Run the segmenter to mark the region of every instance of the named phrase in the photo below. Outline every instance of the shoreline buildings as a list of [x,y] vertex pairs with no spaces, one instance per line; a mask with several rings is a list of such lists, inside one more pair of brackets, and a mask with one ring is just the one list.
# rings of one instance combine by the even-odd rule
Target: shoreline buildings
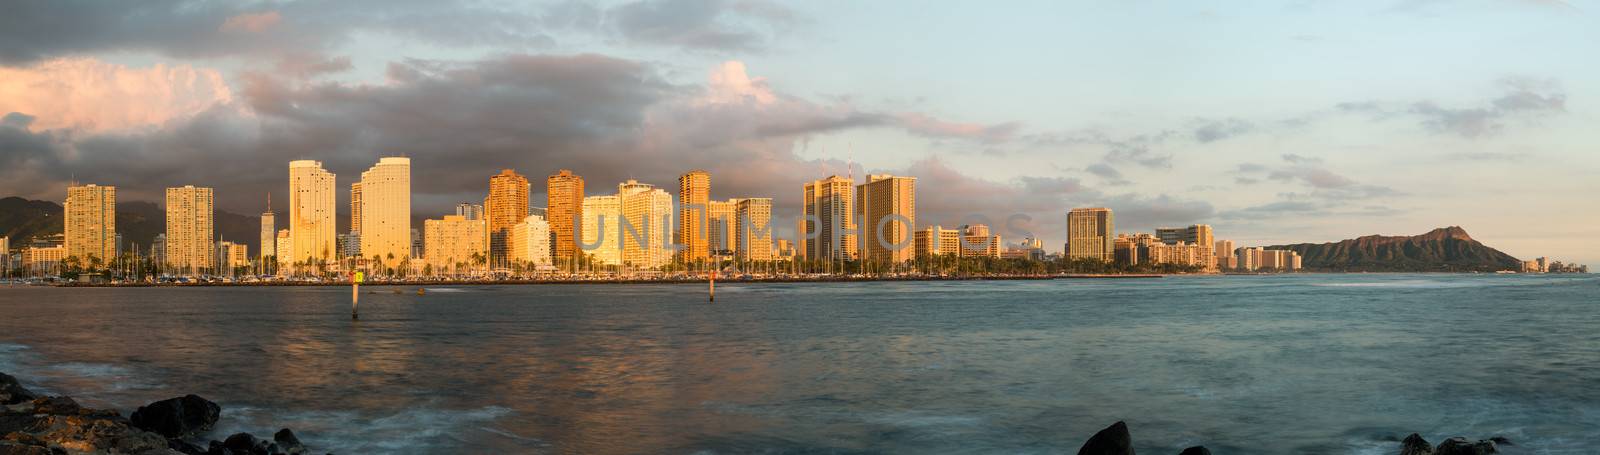
[[915,222],[915,177],[905,177],[886,174],[868,175],[868,182],[856,187],[857,221],[864,230],[857,235],[865,237],[856,241],[860,246],[859,258],[871,262],[897,264],[913,260],[912,238]]
[[618,196],[623,214],[620,225],[624,264],[634,268],[652,269],[671,262],[671,253],[673,198],[667,193],[649,184],[629,180],[618,185]]
[[696,169],[682,175],[679,179],[678,220],[679,226],[675,237],[676,243],[683,246],[680,255],[684,263],[702,262],[708,259],[712,249],[709,244],[710,200],[711,177],[707,171]]
[[607,266],[617,266],[623,263],[622,250],[620,246],[620,231],[622,208],[620,196],[614,195],[584,197],[581,207],[582,218],[580,231],[581,243],[578,253],[587,256],[597,264]]
[[1067,259],[1091,259],[1109,262],[1114,261],[1114,215],[1110,208],[1076,208],[1069,211],[1067,218],[1067,241],[1064,247]]
[[182,187],[166,189],[166,222],[165,261],[176,270],[191,276],[213,269],[220,271],[225,264],[217,262],[213,247],[215,237],[214,216],[214,192],[212,188],[198,188],[191,185]]
[[854,186],[852,180],[836,175],[804,184],[803,209],[798,236],[802,255],[806,260],[821,261],[850,260],[856,257],[857,243],[854,201]]
[[582,252],[578,245],[579,223],[586,219],[584,211],[585,199],[584,180],[567,169],[562,169],[547,179],[547,220],[555,238],[554,258],[559,267],[572,267],[578,264],[576,260]]
[[424,220],[424,257],[427,264],[431,266],[434,274],[448,273],[458,275],[479,265],[488,253],[486,244],[487,232],[485,220],[468,220],[462,216],[447,215],[440,219]]
[[410,228],[411,224],[411,169],[409,157],[382,157],[379,162],[363,173],[358,184],[359,192],[353,191],[352,213],[359,213],[359,217],[353,217],[352,234],[358,237],[351,242],[358,245],[357,251],[349,251],[347,255],[369,258],[376,262],[380,268],[392,267],[410,256],[411,244]]
[[523,176],[510,169],[505,169],[489,179],[489,193],[485,201],[483,217],[487,222],[490,263],[497,267],[505,264],[509,259],[510,246],[509,242],[512,227],[523,222],[528,216],[530,182]]
[[280,258],[280,262],[295,263],[331,262],[337,255],[335,215],[336,211],[335,175],[323,169],[321,161],[297,160],[290,163],[289,172],[290,216],[289,225],[291,247],[289,259]]
[[63,205],[65,214],[63,224],[65,255],[70,258],[77,258],[82,264],[89,264],[93,258],[108,262],[116,255],[116,187],[90,184],[79,186],[69,186],[68,195]]

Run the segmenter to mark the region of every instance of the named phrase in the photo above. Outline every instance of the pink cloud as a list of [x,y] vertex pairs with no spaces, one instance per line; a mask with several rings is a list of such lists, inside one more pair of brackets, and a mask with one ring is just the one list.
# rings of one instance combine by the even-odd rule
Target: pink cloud
[[87,58],[72,58],[46,61],[26,68],[0,68],[0,113],[19,112],[37,117],[32,127],[42,129],[73,128],[94,131],[101,131],[161,124],[171,119],[188,116],[232,99],[232,94],[221,73],[213,69],[181,65],[160,64],[145,68],[134,68]]
[[225,32],[243,32],[258,33],[266,30],[281,22],[281,14],[275,11],[241,14],[229,17],[224,22],[218,29]]

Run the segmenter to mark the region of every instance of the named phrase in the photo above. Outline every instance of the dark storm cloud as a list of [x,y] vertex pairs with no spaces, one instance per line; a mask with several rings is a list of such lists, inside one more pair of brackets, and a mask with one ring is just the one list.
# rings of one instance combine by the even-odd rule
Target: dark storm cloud
[[550,45],[555,41],[545,32],[577,22],[573,8],[566,5],[523,10],[498,8],[476,2],[404,0],[316,0],[270,3],[242,2],[199,2],[186,0],[88,1],[22,0],[8,3],[0,17],[0,65],[18,66],[49,58],[112,51],[153,52],[178,58],[275,55],[285,53],[324,51],[344,41],[354,32],[372,32],[448,45],[483,45],[513,48]]

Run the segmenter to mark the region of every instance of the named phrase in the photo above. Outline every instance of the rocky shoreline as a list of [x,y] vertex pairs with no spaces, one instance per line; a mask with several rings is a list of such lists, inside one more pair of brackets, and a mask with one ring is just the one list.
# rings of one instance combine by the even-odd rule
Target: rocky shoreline
[[[198,443],[214,426],[221,414],[220,405],[193,394],[159,401],[140,407],[127,418],[115,410],[84,408],[67,396],[40,396],[23,387],[14,377],[0,371],[0,455],[65,455],[88,454],[183,455],[300,455],[310,453],[289,428],[279,430],[269,440],[246,433],[236,433],[222,440],[211,440],[202,448]],[[1475,441],[1459,437],[1449,438],[1435,446],[1414,432],[1397,444],[1398,455],[1482,455],[1499,453],[1499,447],[1513,445],[1508,439],[1498,437]],[[1127,424],[1119,421],[1091,436],[1078,450],[1078,455],[1134,455],[1132,437]],[[1178,455],[1210,455],[1211,451],[1202,445],[1183,449]]]
[[289,428],[279,430],[270,439],[257,437],[248,433],[236,433],[220,441],[199,442],[213,427],[222,412],[219,405],[196,395],[188,395],[159,401],[140,407],[126,418],[115,410],[85,408],[67,396],[40,396],[25,388],[13,377],[0,371],[0,455],[64,455],[89,454],[180,455],[299,455],[310,453]]

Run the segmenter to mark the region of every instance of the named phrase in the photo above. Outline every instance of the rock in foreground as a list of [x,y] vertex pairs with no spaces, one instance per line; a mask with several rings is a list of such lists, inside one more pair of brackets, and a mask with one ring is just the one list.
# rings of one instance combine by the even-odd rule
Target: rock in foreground
[[137,409],[130,417],[133,426],[163,435],[168,438],[185,438],[210,430],[220,416],[220,406],[199,396],[191,394],[186,396],[159,401]]
[[1096,433],[1080,448],[1078,455],[1134,455],[1134,450],[1132,449],[1131,436],[1125,423],[1120,421]]

